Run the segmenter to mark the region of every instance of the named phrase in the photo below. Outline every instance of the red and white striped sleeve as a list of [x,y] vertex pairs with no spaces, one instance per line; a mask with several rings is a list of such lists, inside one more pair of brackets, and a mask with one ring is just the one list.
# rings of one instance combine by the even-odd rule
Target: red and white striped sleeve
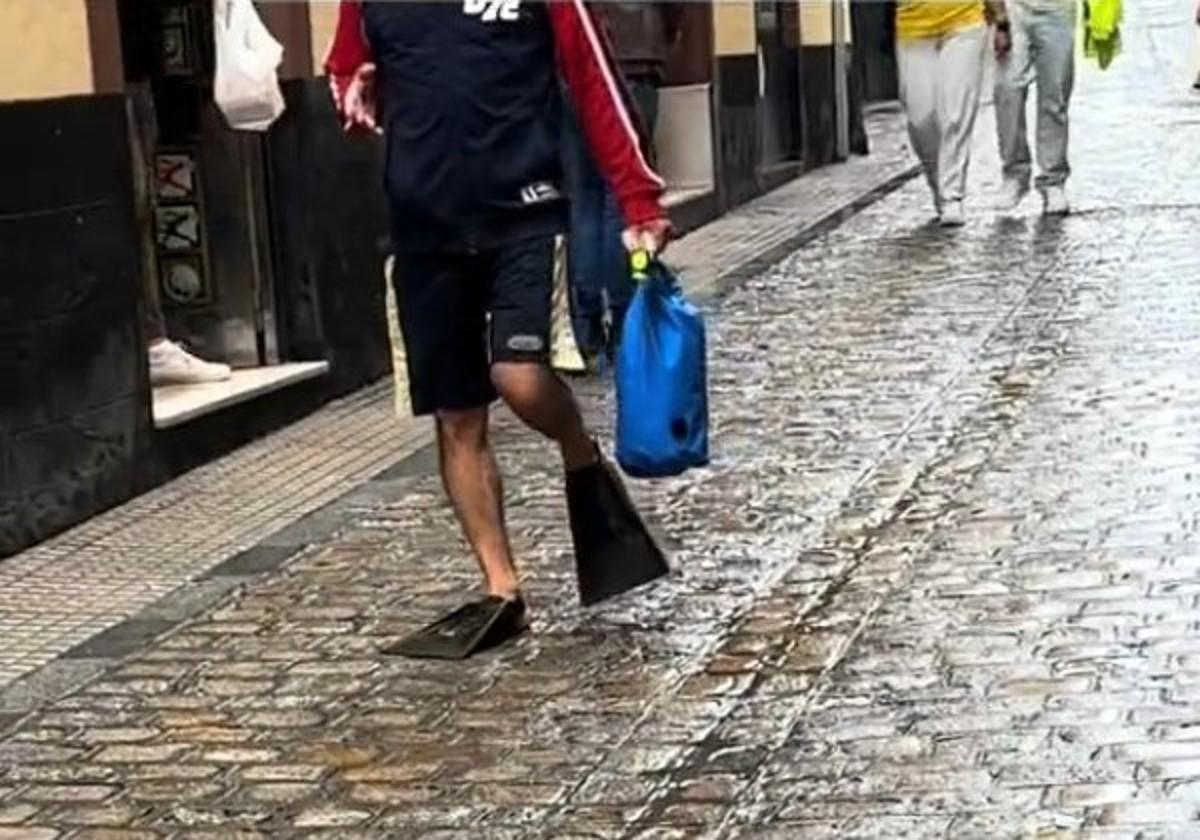
[[570,90],[583,131],[599,167],[615,193],[627,225],[633,226],[664,218],[666,214],[661,205],[664,183],[651,167],[642,149],[634,118],[622,96],[620,80],[605,36],[595,17],[583,0],[546,0],[555,39],[559,69]]
[[363,26],[361,0],[340,0],[337,21],[333,39],[329,46],[324,64],[325,71],[328,75],[335,104],[339,113],[345,116],[346,94],[358,70],[364,65],[373,61]]

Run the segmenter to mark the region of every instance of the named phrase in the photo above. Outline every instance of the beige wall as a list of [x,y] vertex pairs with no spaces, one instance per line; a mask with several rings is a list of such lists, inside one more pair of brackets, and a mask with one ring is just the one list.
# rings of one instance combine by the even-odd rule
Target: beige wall
[[90,49],[87,8],[84,0],[0,0],[0,101],[23,99],[40,99],[92,93],[94,89]]
[[716,0],[713,8],[714,48],[717,56],[732,56],[754,54],[757,49],[756,25],[753,0]]
[[327,50],[333,36],[336,24],[338,4],[335,0],[310,0],[310,16],[312,56],[312,65],[315,75],[322,75]]
[[[800,0],[800,28],[802,44],[806,46],[828,46],[833,44],[833,15],[830,0]],[[851,41],[851,21],[849,0],[842,0],[841,7],[844,39],[847,43]]]

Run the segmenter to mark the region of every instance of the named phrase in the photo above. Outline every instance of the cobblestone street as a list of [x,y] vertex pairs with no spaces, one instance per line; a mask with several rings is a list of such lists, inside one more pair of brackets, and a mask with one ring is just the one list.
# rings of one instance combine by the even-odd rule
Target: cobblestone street
[[[558,462],[542,443],[503,416],[498,437],[513,535],[534,614],[534,630],[513,646],[460,665],[384,659],[375,652],[453,606],[477,580],[426,448],[350,492],[323,532],[302,546],[265,542],[205,578],[239,583],[171,629],[137,642],[72,691],[0,723],[0,840],[232,837],[408,838],[1008,838],[1200,837],[1200,331],[1200,99],[1188,91],[1195,5],[1183,0],[1129,1],[1124,53],[1106,73],[1082,62],[1072,127],[1074,215],[1043,221],[1032,198],[1013,219],[997,215],[998,168],[991,115],[979,123],[968,227],[948,234],[935,227],[924,181],[912,181],[763,272],[729,281],[707,295],[714,458],[712,468],[630,488],[670,552],[675,573],[665,584],[593,612],[578,609]],[[614,405],[600,382],[581,386],[595,428],[610,432]]]

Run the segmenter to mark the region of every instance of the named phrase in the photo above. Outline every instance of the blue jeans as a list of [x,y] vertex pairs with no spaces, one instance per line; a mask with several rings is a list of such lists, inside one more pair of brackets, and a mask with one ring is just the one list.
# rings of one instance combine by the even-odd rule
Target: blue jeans
[[[564,121],[563,164],[566,189],[570,204],[568,254],[573,326],[580,349],[587,355],[595,357],[608,348],[604,316],[609,315],[614,333],[618,333],[634,289],[628,264],[628,257],[620,238],[624,224],[617,201],[596,165],[572,110],[568,107]],[[653,83],[634,80],[629,86],[646,123],[652,126],[657,111],[657,90]]]

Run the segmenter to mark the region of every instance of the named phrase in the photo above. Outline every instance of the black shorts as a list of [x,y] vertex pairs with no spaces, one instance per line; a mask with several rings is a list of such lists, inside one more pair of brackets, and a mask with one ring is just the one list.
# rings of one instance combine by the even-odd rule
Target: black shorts
[[497,398],[490,376],[491,365],[500,362],[549,363],[550,353],[551,300],[558,256],[557,237],[546,236],[509,243],[490,250],[469,254],[397,253],[393,279],[406,353],[413,413],[423,415],[443,410],[462,410],[486,406]]

